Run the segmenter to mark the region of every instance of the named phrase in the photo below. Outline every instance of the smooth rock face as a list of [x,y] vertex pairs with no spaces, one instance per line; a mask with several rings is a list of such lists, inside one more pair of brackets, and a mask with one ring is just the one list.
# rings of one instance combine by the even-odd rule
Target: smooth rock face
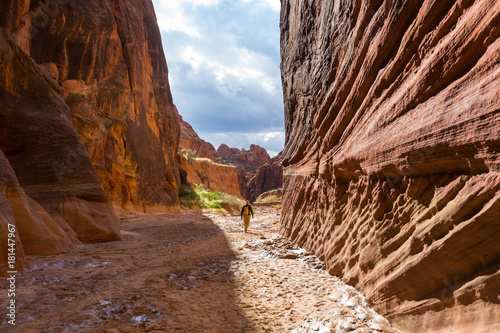
[[[66,251],[75,245],[80,243],[77,238],[77,234],[63,221],[52,216],[36,202],[25,194],[18,181],[14,171],[2,151],[0,151],[0,237],[1,244],[0,251],[1,256],[0,267],[2,276],[8,271],[17,271],[21,270],[25,267],[26,263],[24,254],[51,254],[60,253]],[[15,255],[16,261],[14,269],[7,269],[6,264],[6,260],[8,251],[8,242],[9,226],[12,230],[13,225],[15,229]]]
[[232,166],[217,164],[211,162],[207,160],[195,160],[190,163],[188,161],[184,156],[180,156],[180,165],[186,172],[187,182],[193,184],[193,183],[206,185],[210,189],[213,191],[224,192],[235,196],[241,198],[240,189],[238,183],[237,167]]
[[284,154],[284,180],[282,232],[325,260],[330,273],[340,276],[366,294],[370,302],[402,328],[412,332],[479,332],[500,330],[500,128],[500,2],[484,0],[454,1],[297,1],[283,0],[282,4],[281,27],[282,72],[287,136]]
[[108,0],[102,1],[54,0],[43,6],[41,1],[29,7],[20,24],[13,31],[12,35],[23,49],[39,65],[49,83],[63,95],[64,101],[70,107],[73,122],[84,143],[105,193],[116,207],[147,212],[160,210],[179,211],[177,190],[179,179],[177,164],[175,156],[178,144],[179,130],[168,82],[168,71],[162,47],[160,35],[151,1]]

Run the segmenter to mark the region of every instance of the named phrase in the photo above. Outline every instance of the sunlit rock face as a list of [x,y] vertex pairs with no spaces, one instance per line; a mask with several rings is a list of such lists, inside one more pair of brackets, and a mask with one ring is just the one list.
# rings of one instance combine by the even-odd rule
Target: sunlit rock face
[[412,332],[425,331],[479,332],[500,330],[500,115],[500,2],[484,0],[454,1],[297,1],[283,0],[281,16],[282,71],[286,124],[282,232],[325,260],[329,270],[367,294],[369,301],[401,327]]
[[177,190],[179,178],[175,156],[179,138],[179,126],[176,118],[168,81],[168,70],[162,47],[160,35],[151,1],[107,0],[103,1],[54,0],[46,2],[34,2],[30,5],[12,11],[13,17],[21,16],[20,23],[11,27],[11,34],[18,44],[36,63],[45,76],[48,83],[52,85],[70,108],[73,122],[88,152],[103,189],[114,205],[130,210],[147,211],[167,210],[179,211]]
[[233,165],[237,167],[238,180],[241,196],[246,200],[253,200],[255,196],[251,194],[256,192],[256,187],[248,187],[251,186],[257,186],[256,182],[252,182],[250,181],[254,174],[260,168],[271,161],[271,159],[264,147],[252,144],[249,150],[229,147],[225,144],[221,144],[217,150],[217,152],[223,161],[228,164]]
[[182,154],[182,149],[189,149],[197,152],[196,156],[200,158],[208,158],[215,162],[221,162],[219,154],[211,143],[207,142],[199,137],[199,136],[189,123],[186,122],[178,112],[177,108],[174,106],[176,113],[177,118],[180,124],[180,139],[179,144],[178,153]]
[[180,166],[186,173],[186,179],[189,184],[201,184],[206,186],[213,191],[224,192],[235,196],[241,199],[241,195],[238,181],[237,168],[233,166],[218,164],[206,160],[200,159],[189,162],[184,156],[180,156]]
[[217,150],[217,151],[224,162],[228,164],[232,164],[239,168],[243,169],[246,172],[253,172],[266,163],[268,163],[271,159],[266,150],[258,145],[251,144],[249,150],[235,148],[231,148],[225,144],[222,144]]

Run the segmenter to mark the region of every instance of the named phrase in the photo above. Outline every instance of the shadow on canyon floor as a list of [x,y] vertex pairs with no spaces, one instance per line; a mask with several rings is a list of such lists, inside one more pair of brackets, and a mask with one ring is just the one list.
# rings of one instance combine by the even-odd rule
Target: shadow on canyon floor
[[[15,332],[128,332],[161,331],[204,332],[249,332],[253,330],[240,307],[236,296],[231,265],[235,257],[222,230],[209,217],[186,213],[176,214],[142,215],[121,217],[121,227],[124,237],[122,241],[84,245],[62,255],[28,257],[29,267],[16,276],[17,315],[15,327],[7,324],[3,313],[0,329]],[[0,290],[6,290],[6,280],[0,282]],[[6,307],[2,305],[2,313]]]

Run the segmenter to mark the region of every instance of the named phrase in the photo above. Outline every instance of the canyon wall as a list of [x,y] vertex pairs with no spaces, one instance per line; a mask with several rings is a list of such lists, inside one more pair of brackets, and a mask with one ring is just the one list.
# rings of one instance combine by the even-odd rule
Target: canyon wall
[[368,300],[399,327],[410,332],[482,332],[500,330],[500,128],[500,2],[488,0],[462,1],[436,0],[295,1],[283,0],[281,15],[282,80],[285,103],[286,143],[283,157],[284,177],[282,233],[316,254],[325,261],[330,273],[341,277],[367,295]]
[[251,144],[249,150],[235,148],[231,148],[224,144],[221,144],[217,151],[219,155],[225,163],[234,165],[242,169],[246,172],[253,172],[266,163],[269,163],[271,159],[266,150],[258,145]]
[[[1,237],[6,237],[6,224],[14,222],[18,229],[19,252],[43,254],[61,252],[81,242],[95,242],[121,239],[114,208],[143,212],[179,210],[178,189],[179,177],[176,155],[179,137],[179,130],[168,82],[168,71],[162,48],[159,30],[151,1],[106,0],[102,1],[60,0],[38,1],[18,0],[0,0],[3,9],[0,15],[0,194]],[[25,265],[21,255],[19,266]]]
[[73,122],[87,150],[103,190],[116,207],[147,212],[164,210],[179,211],[177,188],[179,178],[175,154],[178,146],[179,130],[168,82],[168,71],[153,6],[151,1],[138,2],[126,0],[87,1],[75,0],[57,0],[33,2],[28,1],[12,2],[4,0],[12,10],[6,17],[11,20],[11,36],[19,46],[38,66],[47,81],[70,108]]

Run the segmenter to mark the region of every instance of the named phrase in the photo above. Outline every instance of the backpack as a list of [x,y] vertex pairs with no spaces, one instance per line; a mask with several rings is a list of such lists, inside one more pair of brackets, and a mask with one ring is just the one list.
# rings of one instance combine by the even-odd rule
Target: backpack
[[244,215],[249,215],[250,214],[249,209],[247,204],[245,207],[244,205]]

